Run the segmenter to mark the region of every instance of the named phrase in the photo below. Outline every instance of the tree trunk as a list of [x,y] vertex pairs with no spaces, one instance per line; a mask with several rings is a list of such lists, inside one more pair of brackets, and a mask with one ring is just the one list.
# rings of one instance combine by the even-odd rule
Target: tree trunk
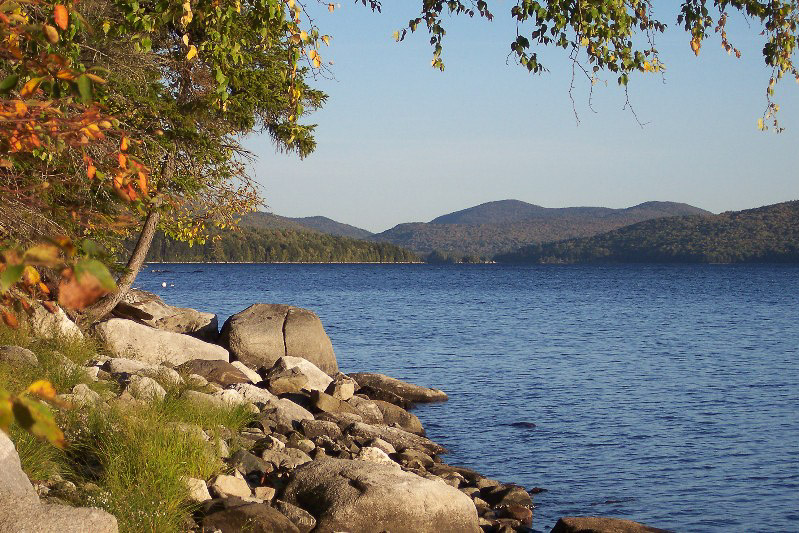
[[[132,286],[145,260],[151,245],[160,220],[160,198],[154,201],[146,218],[142,229],[134,249],[127,263],[125,272],[117,281],[117,290],[107,295],[84,311],[84,320],[91,324],[103,318],[111,312],[127,293]],[[163,166],[162,177],[165,182],[170,180],[174,172],[174,154],[170,152]]]

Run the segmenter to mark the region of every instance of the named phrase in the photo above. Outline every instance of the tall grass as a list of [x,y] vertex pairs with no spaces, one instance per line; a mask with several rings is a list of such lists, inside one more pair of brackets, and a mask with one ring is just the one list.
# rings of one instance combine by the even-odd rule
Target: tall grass
[[[188,500],[188,491],[184,479],[188,477],[207,479],[228,469],[216,452],[222,436],[237,435],[255,416],[241,406],[229,407],[198,406],[187,401],[181,395],[185,387],[169,387],[166,399],[148,404],[104,405],[60,412],[58,420],[67,435],[68,446],[64,453],[16,428],[11,435],[18,449],[26,473],[34,480],[45,480],[56,474],[61,474],[81,488],[90,482],[99,489],[79,494],[82,504],[103,508],[117,517],[121,532],[141,532],[176,533],[185,530],[185,520],[193,509]],[[35,367],[0,364],[0,385],[13,392],[19,392],[36,379],[49,379],[59,392],[68,392],[78,383],[86,383],[96,388],[81,369],[65,369],[61,355],[79,366],[98,355],[98,348],[90,341],[35,339],[23,333],[0,329],[0,344],[13,344],[31,349],[39,357],[40,365]],[[207,443],[201,433],[190,426],[202,428],[212,439]]]

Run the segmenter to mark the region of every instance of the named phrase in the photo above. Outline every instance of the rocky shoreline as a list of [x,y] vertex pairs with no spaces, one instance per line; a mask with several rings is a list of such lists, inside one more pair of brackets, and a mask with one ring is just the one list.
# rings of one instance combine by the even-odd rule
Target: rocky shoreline
[[[108,355],[89,362],[84,369],[93,380],[119,384],[119,394],[101,395],[82,384],[60,398],[76,406],[134,406],[162,400],[170,387],[183,386],[182,397],[199,407],[242,407],[252,414],[251,421],[242,431],[217,442],[216,450],[230,470],[209,479],[185,478],[186,490],[196,509],[184,530],[198,532],[381,532],[402,533],[531,531],[534,505],[531,494],[541,491],[491,479],[473,470],[447,464],[441,458],[448,450],[426,437],[420,420],[410,411],[415,403],[447,401],[445,392],[408,383],[377,373],[341,374],[331,342],[318,318],[312,311],[284,305],[256,304],[228,318],[220,331],[214,314],[169,306],[154,294],[134,290],[114,311],[114,317],[96,326],[92,334],[103,342]],[[563,518],[552,531],[658,531],[636,523],[604,518]],[[82,333],[66,324],[67,317],[52,315],[40,331]],[[111,516],[101,528],[93,521],[92,531],[117,531]],[[0,525],[14,522],[3,519],[3,489],[0,481]],[[212,440],[200,427],[178,428],[201,434],[204,441]],[[28,525],[35,531],[54,531],[42,522]],[[15,463],[10,451],[0,466]],[[30,499],[30,489],[23,487],[24,496]]]

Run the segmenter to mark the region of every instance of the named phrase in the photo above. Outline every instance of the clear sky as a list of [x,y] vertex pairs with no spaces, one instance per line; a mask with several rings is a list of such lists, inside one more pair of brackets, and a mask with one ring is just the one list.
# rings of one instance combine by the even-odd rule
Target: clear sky
[[332,14],[323,9],[314,14],[318,27],[333,37],[330,47],[321,50],[324,60],[333,60],[334,79],[319,79],[316,85],[330,96],[326,106],[309,117],[316,124],[317,151],[304,160],[276,153],[268,138],[253,136],[245,144],[259,157],[253,168],[270,211],[287,217],[322,215],[373,231],[382,231],[402,222],[428,221],[442,214],[490,201],[513,198],[548,207],[585,206],[625,207],[653,199],[684,202],[716,212],[749,208],[799,198],[799,113],[797,85],[791,80],[783,81],[777,95],[784,134],[758,132],[756,123],[764,108],[769,71],[762,62],[760,36],[739,17],[732,19],[728,34],[744,55],[739,61],[722,50],[717,40],[705,41],[699,59],[690,51],[688,34],[676,28],[676,8],[660,16],[671,27],[657,42],[668,69],[663,80],[659,75],[633,76],[628,91],[643,128],[624,107],[624,94],[613,77],[594,87],[593,112],[588,104],[588,82],[577,77],[575,95],[578,125],[568,93],[572,67],[561,50],[543,53],[550,72],[533,76],[507,58],[515,28],[508,14],[511,1],[489,2],[496,17],[493,22],[456,16],[449,21],[444,46],[445,72],[430,68],[431,49],[424,28],[401,43],[395,43],[391,34],[418,13],[418,1],[385,1],[382,15],[347,1]]

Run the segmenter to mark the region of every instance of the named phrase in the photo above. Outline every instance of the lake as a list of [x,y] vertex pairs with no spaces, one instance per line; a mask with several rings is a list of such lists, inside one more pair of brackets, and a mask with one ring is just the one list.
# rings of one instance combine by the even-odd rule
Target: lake
[[656,265],[610,266],[395,265],[151,264],[138,276],[137,287],[159,293],[168,303],[218,313],[220,321],[256,302],[283,303],[313,309],[324,322],[343,372],[374,371],[445,390],[451,398],[447,403],[421,406],[415,410],[431,438],[452,450],[446,462],[471,467],[492,478],[548,490],[535,496],[533,529],[547,532],[562,515],[601,515],[622,517],[677,531],[797,531],[799,508],[799,266]]

